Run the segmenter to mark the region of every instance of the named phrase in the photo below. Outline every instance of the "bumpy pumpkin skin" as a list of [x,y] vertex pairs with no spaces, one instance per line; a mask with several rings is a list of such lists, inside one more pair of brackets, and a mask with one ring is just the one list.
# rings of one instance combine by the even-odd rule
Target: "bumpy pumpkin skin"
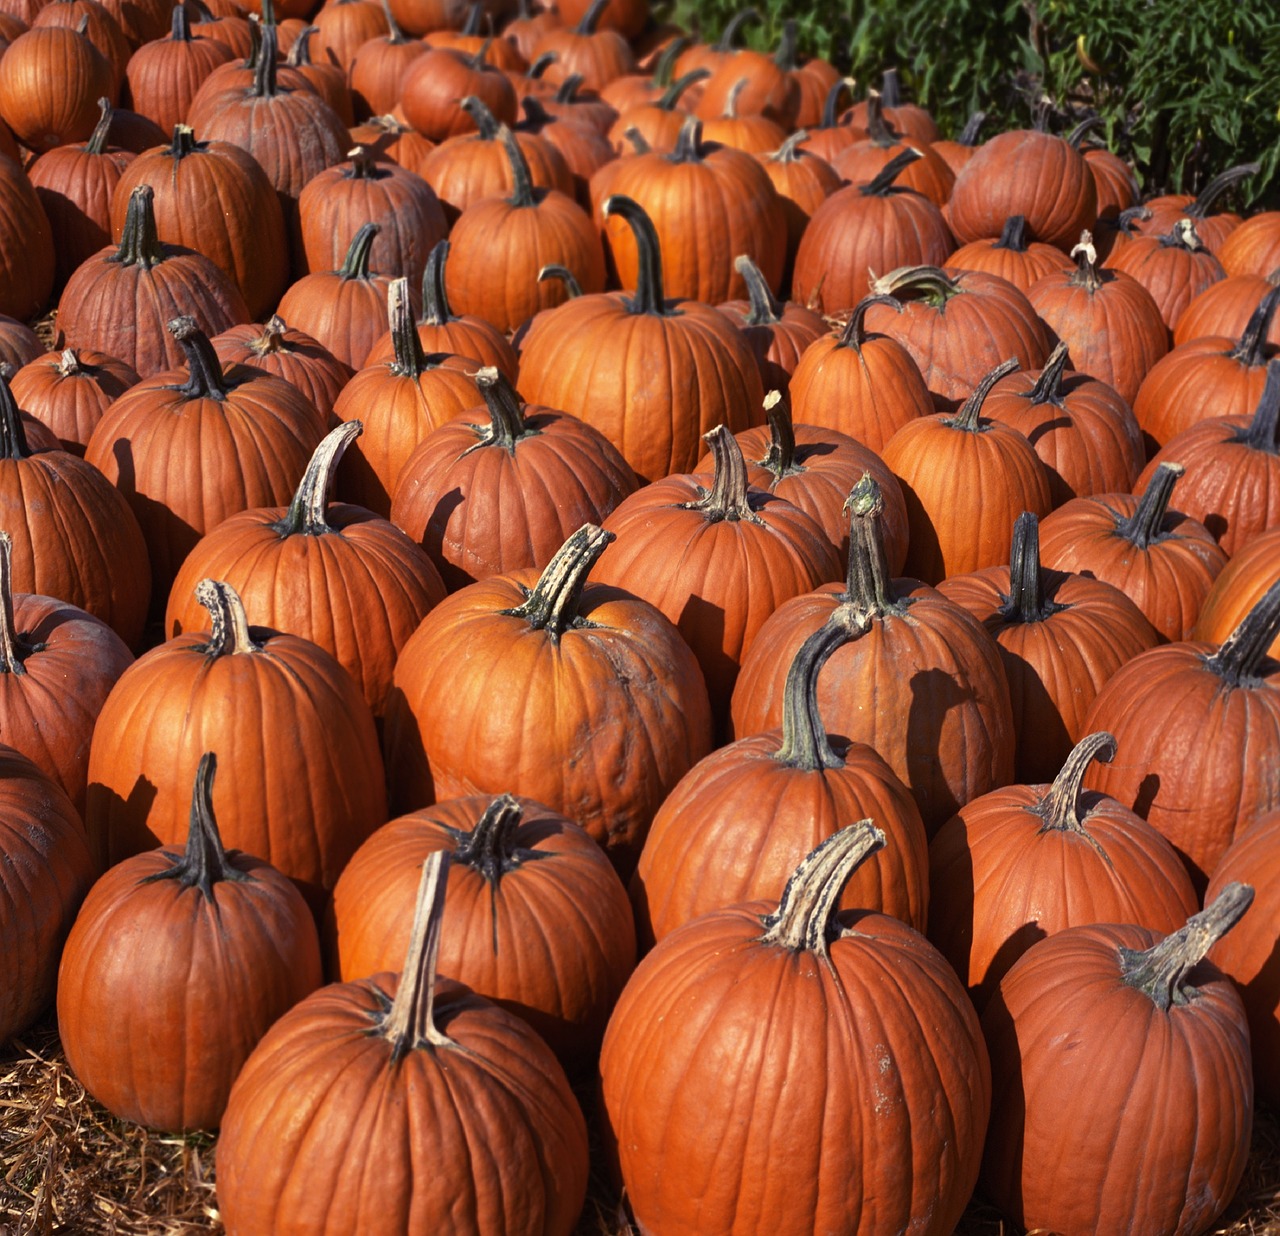
[[[1259,600],[1268,588],[1280,580],[1280,528],[1253,538],[1227,562],[1206,595],[1195,624],[1194,632],[1185,637],[1216,643],[1221,642]],[[1269,656],[1280,661],[1280,634],[1269,648]]]
[[1121,949],[1147,950],[1162,937],[1145,927],[1102,925],[1070,928],[1033,947],[1005,977],[982,1022],[991,1055],[993,1090],[991,1130],[982,1169],[982,1187],[1016,1223],[1073,1236],[1107,1232],[1205,1233],[1235,1192],[1246,1164],[1253,1116],[1248,1030],[1238,993],[1213,965],[1196,967],[1195,996],[1164,1011],[1148,995],[1123,983],[1117,958]]
[[[668,936],[637,968],[612,1017],[600,1061],[608,1151],[617,1163],[640,1229],[670,1236],[842,1233],[950,1233],[968,1201],[986,1127],[989,1074],[973,1011],[950,968],[923,937],[894,918],[869,912],[831,914],[821,949],[780,947],[763,938],[780,903],[760,900],[704,915]],[[786,1153],[779,1153],[775,1134],[779,1117],[787,1117]]]

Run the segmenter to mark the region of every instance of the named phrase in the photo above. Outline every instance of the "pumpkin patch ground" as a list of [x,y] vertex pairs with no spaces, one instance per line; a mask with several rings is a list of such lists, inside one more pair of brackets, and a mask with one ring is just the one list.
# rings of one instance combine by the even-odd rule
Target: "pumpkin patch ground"
[[[1147,0],[1101,37],[1083,0],[979,6],[960,0],[528,0],[0,0],[0,1236],[1280,1236],[1280,659],[1280,124],[1274,0],[1242,0],[1206,35],[1207,5]],[[1199,44],[1235,47],[1199,96]]]

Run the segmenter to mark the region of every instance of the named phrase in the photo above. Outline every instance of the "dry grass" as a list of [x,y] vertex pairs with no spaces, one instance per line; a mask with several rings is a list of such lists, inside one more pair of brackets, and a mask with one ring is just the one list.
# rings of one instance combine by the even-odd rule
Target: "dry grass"
[[[220,1231],[214,1194],[213,1137],[206,1135],[160,1136],[112,1118],[86,1095],[63,1059],[54,1024],[49,1018],[0,1053],[0,1236],[183,1236]],[[1256,1123],[1252,1155],[1239,1194],[1215,1231],[1215,1236],[1280,1236],[1280,1118],[1262,1111]],[[636,1236],[602,1173],[592,1177],[587,1206],[575,1236]],[[957,1230],[957,1236],[1014,1236],[1015,1231],[990,1207],[975,1201]],[[590,1090],[579,1093],[589,1110]]]

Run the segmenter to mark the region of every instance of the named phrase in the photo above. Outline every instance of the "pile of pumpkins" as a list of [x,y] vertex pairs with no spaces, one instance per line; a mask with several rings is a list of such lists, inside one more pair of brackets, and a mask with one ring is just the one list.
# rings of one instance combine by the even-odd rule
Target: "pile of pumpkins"
[[[1256,166],[1228,169],[1196,195],[1149,199],[1086,122],[1064,136],[1043,107],[1031,129],[946,142],[890,74],[871,92],[798,55],[791,23],[774,55],[738,47],[745,11],[710,45],[653,22],[642,0],[560,0],[558,11],[441,0],[183,0],[0,0],[0,740],[0,1042],[55,1006],[68,1064],[111,1113],[162,1130],[215,1129],[220,1219],[234,1233],[572,1233],[594,1169],[618,1185],[641,1233],[950,1233],[977,1187],[1016,1224],[1062,1232],[1204,1233],[1229,1203],[1245,1170],[1255,1099],[1280,1104],[1280,213],[1242,218],[1217,206]],[[591,1165],[581,1096],[596,1095],[605,1161]],[[26,324],[56,308],[52,351]]]

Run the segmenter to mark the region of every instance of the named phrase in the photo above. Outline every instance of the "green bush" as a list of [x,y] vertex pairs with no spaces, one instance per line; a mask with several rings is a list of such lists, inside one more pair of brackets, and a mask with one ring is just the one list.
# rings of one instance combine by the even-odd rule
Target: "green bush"
[[[1027,125],[1037,99],[1048,96],[1064,129],[1095,112],[1102,118],[1108,145],[1133,161],[1146,193],[1193,190],[1229,164],[1260,161],[1263,170],[1244,186],[1245,200],[1280,206],[1280,25],[1275,0],[1140,0],[1124,6],[1112,0],[830,0],[809,0],[796,18],[803,52],[827,57],[862,84],[876,82],[883,67],[898,66],[907,91],[932,112],[946,135],[956,134],[974,109],[988,112],[987,133]],[[729,0],[674,0],[671,18],[714,37],[738,6]],[[762,22],[745,28],[747,41],[753,46],[775,46],[782,21],[800,6],[789,0],[758,0]]]

